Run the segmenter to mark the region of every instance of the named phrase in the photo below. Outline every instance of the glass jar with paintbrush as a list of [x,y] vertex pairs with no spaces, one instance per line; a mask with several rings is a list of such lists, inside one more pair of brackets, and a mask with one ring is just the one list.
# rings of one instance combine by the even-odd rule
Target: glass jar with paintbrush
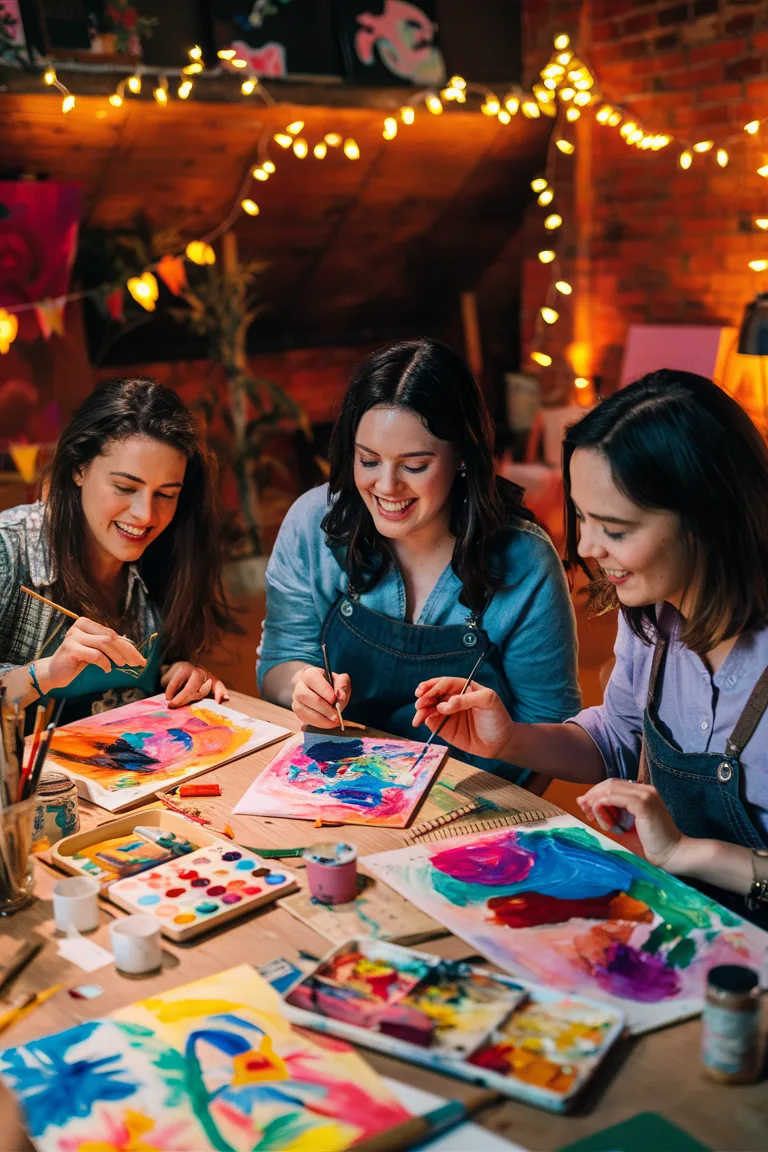
[[10,915],[31,900],[34,883],[31,859],[37,788],[58,717],[53,715],[54,702],[37,709],[34,729],[25,757],[24,734],[24,710],[5,699],[4,689],[0,684],[0,915]]

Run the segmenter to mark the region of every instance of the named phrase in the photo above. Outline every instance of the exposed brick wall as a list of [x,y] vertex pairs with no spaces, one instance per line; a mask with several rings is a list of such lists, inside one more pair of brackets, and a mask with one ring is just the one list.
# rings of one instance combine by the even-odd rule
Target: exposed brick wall
[[[615,384],[627,327],[632,322],[739,324],[744,306],[758,290],[768,290],[768,279],[749,270],[749,259],[768,256],[768,234],[753,226],[755,215],[768,216],[768,182],[755,173],[768,159],[768,123],[755,138],[742,132],[746,122],[768,116],[768,2],[751,0],[590,0],[525,0],[524,23],[526,80],[530,83],[550,56],[553,34],[568,31],[578,51],[579,20],[586,21],[590,44],[583,53],[608,101],[640,119],[647,131],[674,134],[687,144],[710,137],[720,143],[731,134],[729,167],[720,170],[712,153],[696,159],[687,173],[678,167],[679,148],[673,145],[659,152],[641,152],[624,144],[617,130],[596,125],[587,109],[592,142],[593,188],[589,262],[593,371],[603,376],[607,389]],[[543,210],[534,207],[526,221],[522,309],[523,351],[529,350],[537,308],[542,304],[548,275],[535,258],[541,245]],[[558,158],[556,190],[563,200],[566,223],[560,243],[566,271],[580,227],[572,211],[572,179],[575,157]],[[558,358],[571,339],[572,301],[561,308],[562,321],[547,333],[546,350]],[[563,389],[569,377],[553,367],[544,383]]]

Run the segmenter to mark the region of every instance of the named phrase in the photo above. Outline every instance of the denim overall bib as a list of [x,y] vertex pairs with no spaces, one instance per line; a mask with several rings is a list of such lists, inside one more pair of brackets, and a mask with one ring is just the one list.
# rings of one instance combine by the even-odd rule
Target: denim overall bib
[[[643,719],[643,745],[638,780],[656,787],[674,822],[683,834],[697,838],[721,840],[756,849],[767,848],[768,844],[752,818],[747,803],[742,799],[740,758],[768,705],[768,668],[762,673],[726,743],[726,753],[684,753],[676,746],[658,718],[658,703],[660,698],[667,644],[663,640],[656,644],[651,671],[647,704]],[[742,896],[697,881],[694,885],[723,904],[764,927],[768,927],[768,904],[756,913],[749,914]]]
[[[509,711],[512,702],[499,651],[482,628],[482,616],[492,597],[488,598],[483,612],[468,615],[464,624],[436,626],[405,623],[374,611],[360,604],[359,593],[351,586],[335,600],[323,624],[320,642],[326,645],[331,666],[334,670],[349,672],[352,683],[352,696],[344,713],[352,720],[408,739],[425,741],[431,735],[426,725],[412,728],[416,700],[415,689],[421,681],[438,676],[468,677],[482,653],[483,659],[473,676],[473,681],[496,691]],[[504,762],[486,759],[457,750],[458,758],[521,784],[530,774]],[[436,742],[447,744],[440,736]]]

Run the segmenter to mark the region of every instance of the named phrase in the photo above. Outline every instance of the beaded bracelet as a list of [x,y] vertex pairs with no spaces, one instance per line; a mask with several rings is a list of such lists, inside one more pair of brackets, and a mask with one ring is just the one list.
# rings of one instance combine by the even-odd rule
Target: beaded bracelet
[[28,667],[32,683],[40,698],[44,697],[44,693],[40,686],[35,670],[34,663],[30,663]]

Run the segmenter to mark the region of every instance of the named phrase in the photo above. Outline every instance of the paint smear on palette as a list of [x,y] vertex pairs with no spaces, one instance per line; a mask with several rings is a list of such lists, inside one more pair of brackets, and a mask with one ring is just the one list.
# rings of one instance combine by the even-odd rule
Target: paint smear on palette
[[61,727],[54,734],[47,760],[64,769],[76,780],[80,794],[110,811],[117,811],[153,794],[157,789],[201,773],[266,745],[288,734],[288,730],[241,714],[209,700],[172,710],[167,707],[164,696],[155,696]]
[[446,746],[426,746],[422,743],[398,739],[352,738],[303,733],[288,741],[240,800],[234,809],[235,814],[267,815],[345,823],[406,827],[447,752]]
[[0,1076],[22,1104],[27,1128],[39,1152],[76,1152],[83,1149],[172,1149],[176,1152],[205,1152],[210,1149],[249,1152],[319,1148],[337,1152],[405,1121],[409,1116],[371,1067],[347,1045],[328,1038],[316,1040],[291,1028],[282,1014],[278,994],[246,964],[125,1007],[110,1015],[0,1053]]
[[365,858],[365,863],[380,878],[508,972],[529,977],[552,987],[612,1003],[625,1012],[632,1031],[638,1033],[697,1014],[703,1006],[707,970],[717,964],[746,964],[760,971],[765,957],[768,935],[697,891],[587,828],[574,818],[554,817],[535,829],[508,828],[457,838],[445,849],[428,843]]

